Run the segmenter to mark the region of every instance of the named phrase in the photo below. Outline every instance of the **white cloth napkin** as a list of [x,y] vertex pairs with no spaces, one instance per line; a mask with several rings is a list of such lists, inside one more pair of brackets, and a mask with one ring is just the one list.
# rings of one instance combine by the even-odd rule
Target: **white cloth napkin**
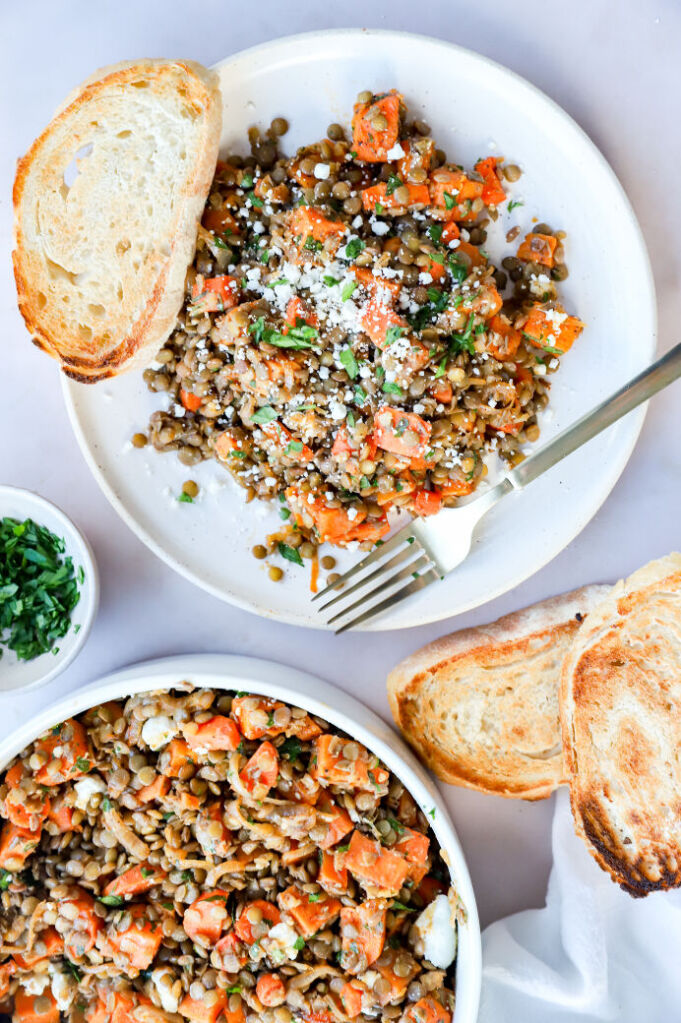
[[552,837],[554,863],[549,881],[545,908],[521,912],[490,925],[483,934],[483,979],[479,1023],[559,1023],[616,1020],[620,1023],[673,1023],[681,1019],[681,891],[651,894],[646,899],[633,899],[612,882],[596,864],[574,832],[567,790],[558,792]]

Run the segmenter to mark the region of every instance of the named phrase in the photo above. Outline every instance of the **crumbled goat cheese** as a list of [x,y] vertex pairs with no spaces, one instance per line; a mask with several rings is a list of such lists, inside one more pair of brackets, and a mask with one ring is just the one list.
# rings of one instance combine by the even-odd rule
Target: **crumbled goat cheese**
[[104,794],[107,790],[107,786],[103,779],[97,774],[88,774],[87,776],[75,783],[74,787],[76,794],[75,806],[79,809],[86,810],[93,795],[97,794]]
[[398,141],[387,153],[385,158],[388,160],[398,160],[402,158],[406,155],[404,150]]
[[452,908],[448,897],[441,893],[425,909],[416,920],[414,925],[423,943],[423,953],[426,959],[439,969],[445,969],[451,965],[456,955],[457,937]]
[[144,723],[141,733],[142,740],[154,751],[158,750],[169,743],[178,733],[178,726],[172,718],[164,715],[160,715],[147,719]]
[[330,168],[328,164],[322,163],[321,162],[316,164],[314,170],[314,177],[320,180],[324,180],[328,178],[330,174]]

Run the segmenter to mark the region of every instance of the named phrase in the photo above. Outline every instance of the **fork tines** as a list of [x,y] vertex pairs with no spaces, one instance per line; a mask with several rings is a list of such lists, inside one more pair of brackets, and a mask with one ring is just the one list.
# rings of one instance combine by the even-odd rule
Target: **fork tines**
[[[406,526],[385,543],[375,549],[361,561],[314,597],[315,601],[324,600],[318,610],[327,611],[334,607],[334,614],[326,621],[330,626],[354,612],[358,612],[336,630],[338,634],[358,625],[434,581],[439,577],[431,559],[411,530],[411,526]],[[357,598],[348,602],[355,593]]]

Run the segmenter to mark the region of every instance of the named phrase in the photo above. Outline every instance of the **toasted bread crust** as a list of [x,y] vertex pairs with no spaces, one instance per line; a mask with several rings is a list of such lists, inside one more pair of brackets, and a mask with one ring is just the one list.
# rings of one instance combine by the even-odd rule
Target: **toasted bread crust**
[[[66,375],[82,382],[94,382],[147,364],[172,330],[183,299],[184,280],[194,249],[199,220],[214,174],[221,127],[221,101],[216,75],[190,61],[147,60],[120,64],[97,73],[77,88],[18,164],[13,193],[15,224],[14,273],[20,310],[35,344],[61,363]],[[156,95],[178,93],[178,99],[195,118],[200,142],[192,156],[190,173],[177,182],[177,211],[164,239],[153,238],[156,252],[163,253],[145,273],[123,309],[107,309],[101,330],[78,336],[51,294],[47,272],[49,258],[36,228],[42,216],[50,217],[50,197],[62,167],[54,167],[54,151],[66,161],[66,141],[74,124],[73,149],[88,143],[84,124],[92,112],[93,124],[106,101],[124,105],[125,90],[132,93],[138,81],[144,81],[152,102]],[[96,225],[79,223],[77,227],[96,232]]]
[[511,798],[540,799],[549,796],[565,779],[562,757],[558,704],[558,687],[563,656],[583,618],[608,588],[586,587],[509,615],[489,625],[461,631],[427,645],[396,667],[388,678],[389,703],[397,725],[422,760],[443,781]]
[[617,585],[590,615],[565,660],[561,680],[561,721],[572,808],[576,829],[601,867],[626,891],[639,898],[652,891],[681,886],[681,785],[676,758],[681,739],[681,718],[675,709],[681,693],[681,554],[675,554],[652,563]]

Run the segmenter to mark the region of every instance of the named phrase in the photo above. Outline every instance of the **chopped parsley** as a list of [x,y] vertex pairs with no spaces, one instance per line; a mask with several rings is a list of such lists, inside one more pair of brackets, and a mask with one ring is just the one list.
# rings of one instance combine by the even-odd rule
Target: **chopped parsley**
[[316,252],[321,250],[323,247],[323,243],[317,240],[310,234],[306,239],[304,245],[304,250]]
[[305,948],[305,940],[302,936],[298,936],[294,942],[293,947],[296,951],[300,951]]
[[457,202],[454,196],[447,192],[444,192],[445,206],[447,210],[451,210],[456,206]]
[[359,370],[356,358],[352,350],[349,346],[345,346],[340,352],[338,358],[351,380],[354,380],[358,376]]
[[386,329],[385,342],[386,346],[390,346],[405,334],[405,328],[396,325],[392,325]]
[[353,238],[345,245],[345,256],[349,259],[354,259],[365,249],[365,242],[358,238]]
[[510,200],[507,205],[507,209],[510,214],[515,208],[523,206],[524,202],[521,200]]
[[181,503],[193,503],[193,498],[188,494],[183,491],[177,498],[177,501]]
[[347,301],[352,295],[358,286],[357,282],[354,280],[346,282],[341,290],[341,297],[342,301]]
[[261,425],[266,425],[277,419],[277,413],[271,406],[267,405],[259,408],[252,417],[252,422]]
[[76,760],[76,765],[81,772],[86,773],[90,771],[91,765],[88,759],[79,756]]
[[299,740],[294,736],[293,736],[284,740],[284,741],[278,749],[279,754],[294,762],[300,755],[302,751],[302,746]]
[[386,193],[388,196],[392,195],[395,191],[403,185],[403,181],[399,177],[395,175],[390,175],[387,182],[386,187]]
[[398,385],[392,382],[385,382],[382,389],[384,394],[391,394],[400,397],[404,397],[404,392],[402,388]]
[[122,905],[124,900],[122,895],[106,895],[98,897],[97,901],[108,907],[118,907]]
[[281,556],[287,560],[302,567],[303,563],[302,557],[297,549],[286,544],[282,540],[278,544],[278,551]]

